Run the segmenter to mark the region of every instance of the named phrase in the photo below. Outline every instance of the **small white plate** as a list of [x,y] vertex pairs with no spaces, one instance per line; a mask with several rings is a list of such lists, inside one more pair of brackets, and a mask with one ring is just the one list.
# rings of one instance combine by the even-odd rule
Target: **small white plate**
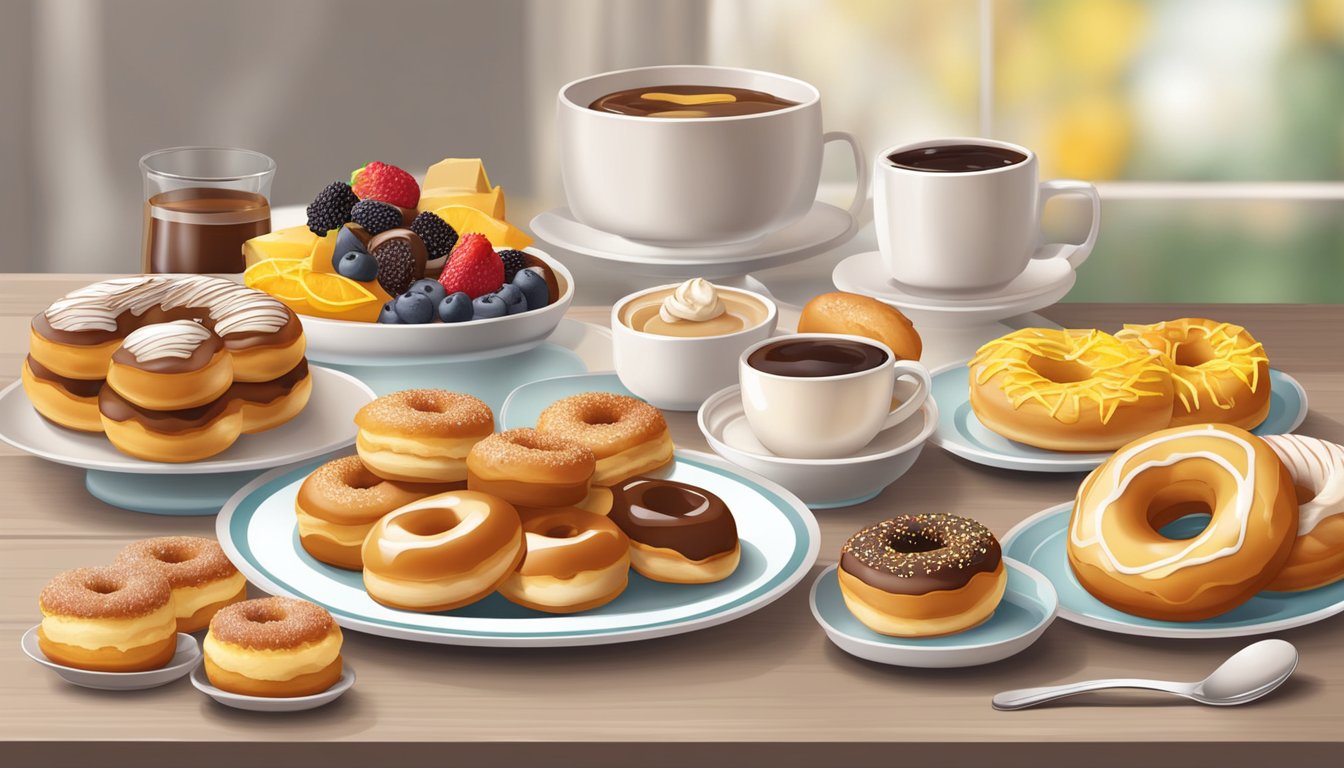
[[25,632],[21,639],[21,646],[24,653],[36,662],[51,669],[69,683],[82,687],[101,690],[124,691],[149,689],[170,683],[188,674],[200,661],[202,654],[196,639],[188,634],[178,632],[176,652],[166,666],[159,669],[137,672],[110,672],[86,670],[65,666],[52,661],[43,654],[39,646],[37,635],[38,626],[34,626]]
[[874,662],[908,667],[931,668],[969,667],[996,662],[1023,651],[1037,640],[1054,620],[1058,609],[1058,598],[1050,580],[1035,570],[1019,562],[1004,558],[1009,580],[1003,599],[989,619],[977,626],[955,634],[928,638],[904,638],[882,635],[863,625],[847,608],[840,590],[836,565],[829,566],[814,582],[810,595],[812,613],[831,641],[848,653]]
[[191,672],[190,678],[193,686],[222,705],[243,710],[262,712],[294,712],[314,709],[335,701],[355,684],[356,676],[354,669],[343,661],[342,675],[332,687],[323,692],[307,696],[282,698],[252,696],[224,691],[212,685],[209,681],[203,664],[196,666]]
[[1064,259],[1035,259],[1030,261],[1025,271],[1005,287],[992,291],[967,294],[941,293],[936,295],[916,292],[897,283],[889,277],[879,251],[869,251],[845,258],[833,269],[832,280],[838,289],[869,296],[902,309],[928,313],[969,315],[997,319],[1035,310],[1054,304],[1067,294],[1076,281],[1076,274]]
[[882,432],[868,445],[851,457],[832,459],[801,459],[776,456],[761,444],[752,432],[743,410],[739,385],[733,385],[710,396],[702,405],[697,415],[698,426],[713,450],[728,461],[783,485],[814,510],[853,506],[872,499],[906,472],[918,458],[924,444],[938,423],[938,408],[930,397],[918,413],[900,424]]

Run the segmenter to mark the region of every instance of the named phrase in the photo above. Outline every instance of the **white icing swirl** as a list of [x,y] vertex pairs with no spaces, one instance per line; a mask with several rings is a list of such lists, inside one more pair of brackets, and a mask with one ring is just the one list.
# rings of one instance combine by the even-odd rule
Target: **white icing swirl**
[[1299,506],[1298,536],[1307,535],[1325,518],[1344,513],[1344,446],[1311,437],[1289,434],[1263,437],[1289,471],[1294,483],[1312,492],[1315,496]]
[[693,278],[681,284],[668,296],[664,299],[659,311],[662,320],[669,323],[683,322],[704,322],[715,319],[725,313],[726,309],[714,286],[702,278]]
[[200,345],[211,337],[211,331],[191,320],[180,320],[143,326],[128,334],[122,345],[138,362],[145,362],[167,358],[187,359],[198,349]]
[[118,317],[128,311],[138,317],[156,306],[168,310],[183,308],[207,311],[217,334],[224,338],[231,334],[274,333],[284,328],[289,319],[289,310],[279,301],[265,293],[222,278],[200,275],[177,277],[153,275],[110,279],[78,289],[50,305],[44,314],[53,329],[69,332],[95,331],[116,332]]

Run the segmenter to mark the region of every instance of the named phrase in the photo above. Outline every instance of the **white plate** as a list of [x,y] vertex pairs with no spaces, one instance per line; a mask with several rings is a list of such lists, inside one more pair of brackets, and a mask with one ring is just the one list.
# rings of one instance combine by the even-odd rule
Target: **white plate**
[[572,301],[575,289],[573,277],[564,265],[541,250],[530,247],[524,250],[546,263],[555,274],[561,289],[561,297],[544,308],[503,317],[448,324],[396,325],[338,320],[299,315],[307,337],[307,356],[314,361],[349,365],[412,364],[473,360],[516,354],[541,344],[560,322]]
[[36,662],[51,669],[68,682],[81,687],[117,691],[142,690],[161,686],[174,681],[188,674],[200,661],[202,654],[196,639],[189,634],[178,633],[176,637],[177,643],[175,654],[164,668],[138,672],[107,672],[77,669],[53,662],[44,655],[39,646],[37,636],[38,625],[25,632],[21,639],[21,646],[24,653]]
[[335,701],[356,683],[355,670],[343,661],[342,675],[332,687],[320,693],[299,697],[262,697],[233,693],[219,689],[210,683],[204,669],[204,664],[197,665],[191,672],[190,678],[193,686],[220,704],[242,710],[262,712],[291,712],[315,709]]
[[[1001,311],[1006,308],[1029,304],[1033,305],[1018,312],[1031,311],[1056,302],[1070,290],[1076,280],[1076,274],[1065,259],[1032,259],[1021,275],[1000,289],[965,293],[942,292],[932,293],[908,288],[889,277],[880,251],[866,251],[846,258],[835,267],[831,277],[838,289],[871,296],[898,307],[931,312],[966,312]],[[1042,297],[1052,297],[1042,304]]]
[[714,452],[735,464],[779,483],[794,493],[814,510],[852,506],[870,500],[905,473],[914,463],[938,422],[938,407],[932,398],[926,400],[919,413],[896,426],[883,431],[868,445],[851,457],[836,459],[799,459],[776,456],[759,443],[746,420],[741,401],[740,386],[733,385],[709,397],[697,412],[697,424]]
[[955,634],[928,638],[906,638],[886,636],[869,629],[849,612],[839,588],[836,564],[828,568],[813,583],[810,600],[813,616],[836,645],[850,654],[879,663],[910,667],[931,668],[967,667],[995,662],[1023,651],[1037,640],[1053,621],[1058,609],[1058,598],[1050,580],[1030,567],[1005,557],[1004,562],[1008,576],[1007,588],[1001,602],[989,619],[979,625]]

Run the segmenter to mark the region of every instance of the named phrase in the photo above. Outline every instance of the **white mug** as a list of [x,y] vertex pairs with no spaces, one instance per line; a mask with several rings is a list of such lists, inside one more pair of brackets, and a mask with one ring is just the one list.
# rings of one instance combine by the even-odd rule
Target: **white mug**
[[[986,291],[1004,287],[1024,271],[1032,259],[1063,258],[1075,269],[1089,256],[1095,244],[1100,222],[1100,200],[1096,188],[1087,182],[1072,180],[1038,181],[1038,159],[1030,149],[1006,142],[979,138],[942,138],[894,146],[879,153],[875,163],[874,219],[879,247],[890,277],[905,287],[936,291],[963,292]],[[1016,151],[1027,159],[1012,165],[969,172],[941,172],[917,170],[895,166],[888,158],[894,154],[915,149],[959,144],[983,145]],[[1090,232],[1082,244],[1041,243],[1040,220],[1044,203],[1054,196],[1080,195],[1091,200]]]
[[[577,221],[595,229],[643,242],[679,245],[725,244],[759,239],[802,218],[815,204],[825,142],[846,141],[853,150],[857,181],[850,216],[857,217],[865,202],[870,182],[866,157],[857,139],[847,132],[822,132],[820,94],[814,86],[797,79],[761,71],[716,66],[657,66],[610,72],[579,79],[562,87],[558,93],[557,120],[561,169],[569,210]],[[600,97],[626,89],[670,84],[736,87],[766,92],[798,104],[773,111],[738,116],[673,118],[632,116],[593,110],[589,105]]]
[[[896,425],[918,412],[930,394],[931,380],[928,370],[917,361],[901,360],[883,343],[863,337],[839,334],[803,333],[765,339],[746,349],[739,359],[739,378],[745,415],[755,437],[769,450],[780,457],[817,459],[851,456],[871,442],[881,431]],[[804,339],[850,340],[875,347],[886,353],[886,361],[872,369],[823,377],[791,377],[761,371],[748,364],[749,355],[765,345]]]

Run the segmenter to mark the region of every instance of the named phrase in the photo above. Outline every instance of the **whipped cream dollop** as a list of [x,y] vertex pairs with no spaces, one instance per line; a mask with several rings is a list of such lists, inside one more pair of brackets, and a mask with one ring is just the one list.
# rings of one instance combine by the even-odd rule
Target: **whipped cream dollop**
[[658,312],[662,320],[669,323],[684,322],[704,322],[715,319],[725,313],[726,309],[714,286],[702,278],[694,278],[679,285],[672,294],[665,298]]

